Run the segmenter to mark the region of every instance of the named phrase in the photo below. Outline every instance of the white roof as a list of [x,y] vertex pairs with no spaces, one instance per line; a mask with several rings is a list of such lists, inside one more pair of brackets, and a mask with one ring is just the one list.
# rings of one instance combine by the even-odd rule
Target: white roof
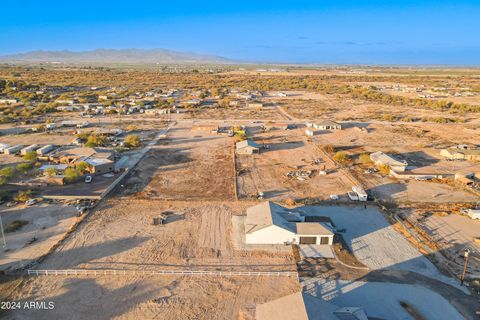
[[390,166],[406,166],[409,164],[404,160],[398,160],[389,155],[386,154],[380,151],[370,154],[370,158],[375,162],[379,162]]
[[247,216],[245,224],[246,226],[246,233],[252,233],[270,226],[275,225],[279,227],[287,230],[294,233],[296,230],[294,223],[292,221],[300,222],[302,220],[299,217],[287,212],[285,208],[274,203],[269,201],[266,201],[262,203],[247,209]]
[[259,147],[260,146],[256,143],[250,140],[244,140],[236,143],[236,148],[238,149],[247,148],[245,147],[250,147],[258,149]]

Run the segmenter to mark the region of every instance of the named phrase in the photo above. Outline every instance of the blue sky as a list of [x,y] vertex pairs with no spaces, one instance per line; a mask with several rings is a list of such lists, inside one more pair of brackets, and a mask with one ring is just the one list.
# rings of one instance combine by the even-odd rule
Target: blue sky
[[100,48],[158,48],[214,54],[244,61],[267,62],[313,63],[416,64],[452,64],[463,65],[480,64],[480,0],[472,1],[368,1],[321,1],[268,1],[156,1],[34,1],[3,1],[0,23],[0,55],[35,50],[67,50],[79,51]]

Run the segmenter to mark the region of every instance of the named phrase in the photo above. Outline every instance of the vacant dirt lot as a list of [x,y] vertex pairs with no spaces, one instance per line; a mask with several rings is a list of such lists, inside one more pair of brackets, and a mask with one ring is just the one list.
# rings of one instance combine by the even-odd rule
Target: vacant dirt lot
[[10,208],[2,206],[0,210],[4,226],[7,227],[15,220],[29,222],[17,231],[6,233],[7,246],[9,250],[6,252],[0,250],[0,270],[6,270],[14,268],[19,268],[26,265],[30,262],[47,253],[50,249],[77,220],[76,215],[77,212],[74,206],[59,204],[48,204],[44,203],[30,207],[26,207],[22,205]]
[[233,139],[228,137],[208,132],[191,130],[191,124],[181,123],[169,130],[168,139],[162,139],[144,158],[137,166],[125,185],[124,195],[135,194],[139,197],[162,199],[215,199],[219,200],[232,199],[234,195],[234,180],[232,152]]

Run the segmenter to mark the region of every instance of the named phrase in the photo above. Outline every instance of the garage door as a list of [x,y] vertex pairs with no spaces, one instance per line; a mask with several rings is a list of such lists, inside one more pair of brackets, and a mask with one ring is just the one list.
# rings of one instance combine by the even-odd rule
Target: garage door
[[316,244],[317,242],[317,237],[300,237],[300,244]]

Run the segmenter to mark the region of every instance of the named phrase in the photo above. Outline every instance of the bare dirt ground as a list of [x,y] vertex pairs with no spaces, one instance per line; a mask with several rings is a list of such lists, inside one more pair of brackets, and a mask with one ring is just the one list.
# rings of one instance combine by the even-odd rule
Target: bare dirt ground
[[232,199],[234,194],[232,147],[234,142],[232,138],[203,131],[191,131],[191,125],[183,123],[176,126],[170,130],[167,139],[162,139],[144,158],[137,166],[125,183],[123,194],[135,194],[140,197],[163,199]]
[[50,134],[46,133],[28,133],[30,134],[25,134],[2,136],[0,139],[0,143],[6,143],[11,145],[20,144],[28,145],[33,144],[46,144],[63,145],[70,144],[74,138],[74,135],[70,134],[66,134],[54,133]]
[[58,277],[29,279],[16,294],[16,299],[22,302],[33,299],[45,301],[53,301],[56,309],[50,310],[18,310],[2,316],[3,319],[57,319],[61,318],[76,319],[183,319],[254,319],[255,305],[293,293],[299,290],[299,286],[296,280],[288,278],[250,278],[176,277],[153,277],[141,278],[128,276],[115,278],[99,277],[94,279],[85,277],[71,278]]
[[[351,187],[340,172],[336,171],[332,164],[317,148],[317,144],[310,142],[303,133],[304,129],[300,128],[292,130],[274,130],[264,133],[258,132],[250,136],[258,143],[268,145],[270,149],[262,150],[260,154],[252,155],[237,155],[237,168],[241,171],[238,177],[239,196],[243,198],[251,197],[259,192],[263,192],[266,199],[283,200],[290,198],[306,198],[313,197],[327,199],[330,194],[345,194]],[[303,181],[293,178],[287,178],[286,173],[296,170],[309,170],[313,171],[311,178]],[[329,175],[319,175],[319,171],[325,169],[329,170]],[[314,160],[321,160],[316,164]]]
[[15,220],[21,220],[29,222],[18,230],[6,234],[8,252],[0,251],[0,269],[5,270],[25,266],[32,261],[47,253],[51,248],[77,220],[75,207],[61,204],[50,204],[43,203],[30,207],[20,205],[11,208],[1,207],[0,212],[2,216],[4,227],[6,227]]
[[271,106],[267,106],[262,108],[237,107],[223,108],[206,108],[194,111],[195,112],[184,114],[184,119],[217,119],[221,120],[226,119],[263,119],[280,120],[285,119],[280,115],[279,115],[275,108]]
[[[291,253],[278,255],[264,252],[234,251],[231,244],[231,216],[241,214],[252,202],[181,202],[146,200],[127,200],[113,199],[102,203],[58,249],[42,263],[41,268],[47,269],[84,268],[95,269],[144,270],[172,269],[258,271],[295,271],[295,262]],[[55,301],[55,310],[34,312],[26,311],[13,312],[6,318],[25,319],[30,318],[49,319],[70,314],[69,318],[78,319],[88,316],[103,319],[117,318],[126,319],[149,319],[153,318],[172,319],[238,319],[239,313],[247,319],[252,319],[254,305],[295,292],[299,289],[296,279],[285,277],[276,278],[196,277],[168,276],[144,277],[130,276],[110,277],[100,276],[95,278],[83,277],[45,277],[29,278],[21,287],[16,287],[9,299],[24,301],[35,298]],[[152,218],[165,211],[172,213],[163,226],[151,224]]]

